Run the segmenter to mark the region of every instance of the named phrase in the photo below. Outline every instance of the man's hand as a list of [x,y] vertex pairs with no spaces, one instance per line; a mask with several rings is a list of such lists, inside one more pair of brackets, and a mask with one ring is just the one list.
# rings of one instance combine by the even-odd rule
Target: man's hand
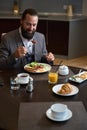
[[49,52],[46,57],[47,59],[47,61],[54,61],[54,59],[55,59],[53,54],[50,52]]
[[15,51],[13,55],[14,55],[15,58],[19,58],[25,56],[27,52],[27,48],[23,47],[25,46],[21,46],[19,47],[18,47],[16,51]]

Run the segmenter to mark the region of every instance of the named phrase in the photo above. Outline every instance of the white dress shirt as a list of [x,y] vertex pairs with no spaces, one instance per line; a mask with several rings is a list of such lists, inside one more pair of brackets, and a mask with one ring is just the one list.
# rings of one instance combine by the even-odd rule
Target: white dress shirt
[[30,41],[22,36],[21,29],[21,28],[20,26],[19,31],[20,35],[24,45],[27,49],[28,50],[28,54],[32,54],[33,49],[33,45],[32,41],[33,39],[30,40]]

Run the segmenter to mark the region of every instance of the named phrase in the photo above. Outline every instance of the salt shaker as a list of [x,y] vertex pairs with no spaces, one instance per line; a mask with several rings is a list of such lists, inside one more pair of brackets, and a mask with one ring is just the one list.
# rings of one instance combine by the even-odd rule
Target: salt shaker
[[26,87],[26,91],[28,92],[32,92],[34,88],[33,87],[33,78],[31,76],[29,79],[29,82]]

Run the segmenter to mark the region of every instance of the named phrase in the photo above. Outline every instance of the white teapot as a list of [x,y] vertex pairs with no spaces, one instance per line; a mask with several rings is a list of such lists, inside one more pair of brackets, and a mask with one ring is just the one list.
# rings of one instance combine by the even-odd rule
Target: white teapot
[[63,65],[59,66],[59,68],[58,73],[61,75],[68,75],[69,74],[69,70],[68,66]]

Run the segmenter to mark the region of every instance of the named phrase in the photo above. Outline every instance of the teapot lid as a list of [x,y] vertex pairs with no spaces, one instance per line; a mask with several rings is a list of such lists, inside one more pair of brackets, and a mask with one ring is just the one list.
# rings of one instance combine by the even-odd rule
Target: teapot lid
[[60,67],[59,65],[59,69],[64,69],[62,70],[67,69],[69,68],[65,65],[61,65]]

